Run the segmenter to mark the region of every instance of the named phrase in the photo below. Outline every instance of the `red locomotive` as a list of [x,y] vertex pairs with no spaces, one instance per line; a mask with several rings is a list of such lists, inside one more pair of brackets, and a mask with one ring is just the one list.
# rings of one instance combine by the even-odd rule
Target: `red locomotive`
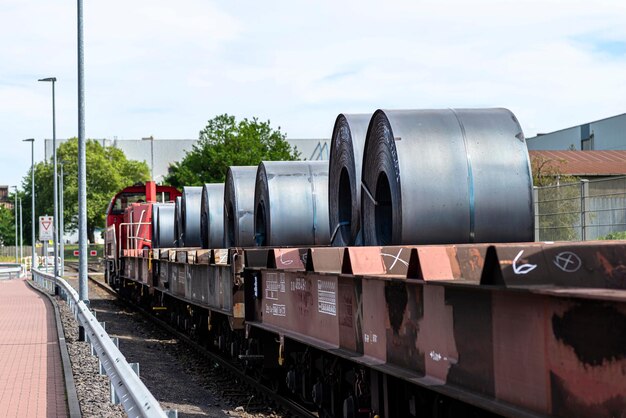
[[152,232],[151,228],[152,204],[160,202],[167,202],[175,200],[181,193],[175,187],[158,185],[153,181],[149,181],[144,184],[137,184],[124,188],[113,197],[106,211],[106,220],[105,249],[107,264],[107,272],[115,271],[119,257],[127,255],[138,250],[152,249]]

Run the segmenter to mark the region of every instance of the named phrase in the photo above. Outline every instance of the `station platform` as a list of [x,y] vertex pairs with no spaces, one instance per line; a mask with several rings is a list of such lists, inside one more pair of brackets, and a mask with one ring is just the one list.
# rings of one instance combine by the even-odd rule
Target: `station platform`
[[32,288],[25,279],[0,280],[0,415],[7,417],[65,417],[69,416],[65,382],[54,308],[48,297]]

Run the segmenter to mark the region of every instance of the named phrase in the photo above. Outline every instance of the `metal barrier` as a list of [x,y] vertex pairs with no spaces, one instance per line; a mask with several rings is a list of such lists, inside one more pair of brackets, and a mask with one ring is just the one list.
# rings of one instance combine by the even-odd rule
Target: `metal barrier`
[[56,283],[59,289],[59,294],[65,301],[79,323],[84,329],[85,339],[89,341],[92,346],[92,353],[96,354],[100,361],[100,369],[105,371],[110,380],[112,390],[111,399],[119,399],[129,417],[170,417],[177,416],[176,411],[163,411],[158,402],[143,383],[101,325],[83,301],[79,300],[78,292],[61,278],[57,277],[55,282],[54,276],[37,270],[33,270],[33,280],[49,292],[54,293]]
[[0,263],[0,279],[11,279],[21,277],[23,276],[23,268],[21,264],[13,263]]

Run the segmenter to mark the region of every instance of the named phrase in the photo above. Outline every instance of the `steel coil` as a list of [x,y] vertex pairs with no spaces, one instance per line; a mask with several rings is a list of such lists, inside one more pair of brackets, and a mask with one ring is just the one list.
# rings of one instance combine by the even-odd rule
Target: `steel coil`
[[223,213],[224,201],[224,183],[215,183],[213,184],[205,184],[202,189],[201,204],[201,237],[202,247],[207,249],[212,248],[222,248],[224,236],[224,217]]
[[372,114],[362,114],[348,115],[340,114],[335,121],[331,142],[329,169],[329,216],[331,236],[331,245],[338,246],[360,245],[362,241],[360,230],[361,179],[363,151],[367,129]]
[[278,161],[276,162],[262,162],[258,168],[254,195],[255,243],[260,246],[277,246],[328,245],[330,240],[328,216],[328,161]]
[[152,222],[152,248],[171,248],[176,246],[175,241],[175,203],[158,203],[153,205]]
[[202,187],[194,186],[187,186],[183,188],[181,204],[182,231],[181,238],[181,247],[200,247],[202,243],[201,238],[201,213]]
[[254,245],[254,192],[257,166],[233,166],[228,169],[226,176],[224,194],[224,245],[226,248],[233,247],[249,247]]
[[182,247],[182,233],[183,229],[182,222],[182,196],[177,196],[175,200],[175,214],[174,212],[175,217],[174,221],[175,233],[175,247]]
[[447,109],[437,110],[375,111],[369,126],[364,151],[362,182],[362,217],[364,245],[379,245],[532,241],[534,232],[534,221],[532,199],[532,179],[527,149],[521,127],[513,114],[505,109]]

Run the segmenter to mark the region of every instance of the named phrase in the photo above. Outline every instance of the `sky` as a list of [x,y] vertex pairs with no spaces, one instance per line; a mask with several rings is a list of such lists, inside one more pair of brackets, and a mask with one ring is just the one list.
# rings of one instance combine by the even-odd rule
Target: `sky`
[[[208,120],[221,113],[269,121],[292,138],[329,138],[337,114],[372,112],[379,108],[389,109],[506,107],[515,113],[527,137],[626,112],[626,2],[597,0],[485,1],[369,1],[311,1],[109,0],[84,2],[85,126],[86,138],[135,139],[151,136],[157,139],[195,139]],[[19,185],[31,165],[30,145],[21,139],[35,138],[35,161],[43,158],[43,139],[52,137],[52,84],[37,82],[39,78],[56,76],[56,138],[78,136],[77,85],[76,1],[6,0],[0,1],[0,184]]]

